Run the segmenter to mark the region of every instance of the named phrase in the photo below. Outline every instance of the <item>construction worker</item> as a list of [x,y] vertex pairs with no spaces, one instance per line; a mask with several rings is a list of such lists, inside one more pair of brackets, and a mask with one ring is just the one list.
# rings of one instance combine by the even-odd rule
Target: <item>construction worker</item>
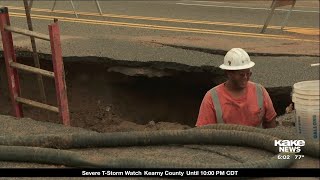
[[197,121],[195,126],[200,126],[217,123],[236,124],[256,127],[271,128],[275,127],[276,125],[275,119],[277,114],[274,109],[273,104],[268,93],[265,88],[258,84],[249,81],[252,74],[250,69],[256,64],[251,61],[247,52],[240,48],[233,48],[225,55],[223,64],[219,66],[221,69],[225,70],[228,80],[225,82],[213,88],[206,93],[201,104]]

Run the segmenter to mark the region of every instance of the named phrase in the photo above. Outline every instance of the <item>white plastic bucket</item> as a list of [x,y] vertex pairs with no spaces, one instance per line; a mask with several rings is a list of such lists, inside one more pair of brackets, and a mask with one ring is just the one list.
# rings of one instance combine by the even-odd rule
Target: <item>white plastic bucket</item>
[[308,139],[319,140],[320,132],[320,122],[319,118],[320,114],[320,103],[319,80],[315,80],[313,81],[305,81],[294,84],[293,88],[292,99],[295,105],[295,114],[296,128],[297,132]]

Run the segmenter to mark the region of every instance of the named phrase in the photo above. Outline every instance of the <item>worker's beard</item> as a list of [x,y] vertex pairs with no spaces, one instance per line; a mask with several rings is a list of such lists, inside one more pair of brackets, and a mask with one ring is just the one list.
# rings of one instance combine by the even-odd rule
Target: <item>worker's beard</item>
[[238,90],[242,90],[246,88],[247,86],[248,80],[230,80],[232,84],[234,89]]
[[246,88],[247,86],[248,80],[244,80],[242,81],[238,81],[238,87],[242,89]]

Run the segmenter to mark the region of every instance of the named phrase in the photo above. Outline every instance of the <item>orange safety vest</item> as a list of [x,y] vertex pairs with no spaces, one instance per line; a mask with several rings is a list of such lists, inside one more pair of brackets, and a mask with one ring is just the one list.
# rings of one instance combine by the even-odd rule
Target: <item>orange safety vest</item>
[[[218,94],[215,88],[213,88],[210,90],[211,94],[215,109],[216,113],[217,124],[218,123],[224,123],[224,121],[222,117],[223,114],[221,109],[221,105],[219,101]],[[255,82],[256,90],[256,94],[259,108],[262,110],[263,110],[263,90],[261,85],[256,83]],[[260,120],[261,122],[257,127],[263,128],[262,127],[262,117],[263,117],[262,115]]]

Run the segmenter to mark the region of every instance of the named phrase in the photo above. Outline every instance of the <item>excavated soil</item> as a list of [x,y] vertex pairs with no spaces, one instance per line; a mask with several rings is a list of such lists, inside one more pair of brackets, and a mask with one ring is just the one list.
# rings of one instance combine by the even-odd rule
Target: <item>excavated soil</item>
[[[57,114],[27,106],[23,106],[24,115],[28,118],[16,119],[10,116],[2,116],[10,114],[11,104],[7,87],[7,79],[3,63],[1,66],[1,76],[0,111],[1,135],[59,134],[84,133],[91,131],[104,132],[135,131],[148,131],[178,129],[188,129],[194,127],[199,107],[205,91],[224,80],[223,78],[212,78],[212,74],[203,72],[199,73],[191,72],[169,72],[176,75],[162,77],[130,76],[108,71],[108,66],[96,63],[66,63],[65,66],[71,122],[72,127],[62,126]],[[159,160],[179,162],[201,162],[210,161],[220,163],[237,163],[252,160],[256,160],[270,157],[274,154],[269,152],[246,147],[179,145],[166,146],[134,147],[122,148],[118,147],[110,148],[70,149],[70,151],[77,153],[88,159],[95,160],[100,160],[121,157],[135,157],[140,159]],[[19,72],[21,84],[22,97],[39,100],[39,93],[36,78],[32,73]],[[270,93],[276,107],[278,114],[283,114],[285,108],[290,102],[290,89],[271,89]],[[279,126],[277,130],[295,134],[293,113],[278,117],[278,121],[284,126]],[[49,167],[65,167],[61,166],[31,163],[0,162],[0,167],[26,168]],[[319,168],[319,159],[306,157],[293,164],[291,168]],[[45,88],[49,104],[56,105],[56,100],[53,80],[44,78]],[[49,63],[43,63],[42,68],[51,70]],[[23,60],[23,64],[33,64],[27,60]],[[85,179],[83,178],[64,178],[68,179]]]
[[[196,122],[199,107],[204,94],[209,89],[225,80],[222,72],[210,72],[205,69],[191,69],[182,71],[178,71],[162,69],[162,71],[139,68],[130,68],[123,66],[113,66],[106,64],[95,62],[67,62],[65,64],[66,80],[71,120],[71,125],[75,127],[80,127],[100,132],[111,132],[118,131],[170,129],[181,129],[193,127]],[[34,74],[19,71],[22,97],[40,101],[39,90],[36,77]],[[268,89],[276,110],[279,115],[283,114],[290,102],[290,88],[278,88]],[[1,74],[0,113],[6,115],[10,115],[11,103],[8,92],[7,78],[3,62],[1,60]],[[47,121],[57,123],[61,123],[56,113],[54,113],[23,105],[23,111],[25,116],[40,121]],[[44,76],[44,84],[48,103],[52,105],[56,105],[56,98],[54,85],[54,81]],[[52,66],[50,62],[43,60],[41,66],[43,69],[52,70]],[[27,58],[19,58],[18,61],[24,64],[33,65],[32,61]],[[110,72],[110,69],[120,71],[134,76],[126,75],[116,72]]]

